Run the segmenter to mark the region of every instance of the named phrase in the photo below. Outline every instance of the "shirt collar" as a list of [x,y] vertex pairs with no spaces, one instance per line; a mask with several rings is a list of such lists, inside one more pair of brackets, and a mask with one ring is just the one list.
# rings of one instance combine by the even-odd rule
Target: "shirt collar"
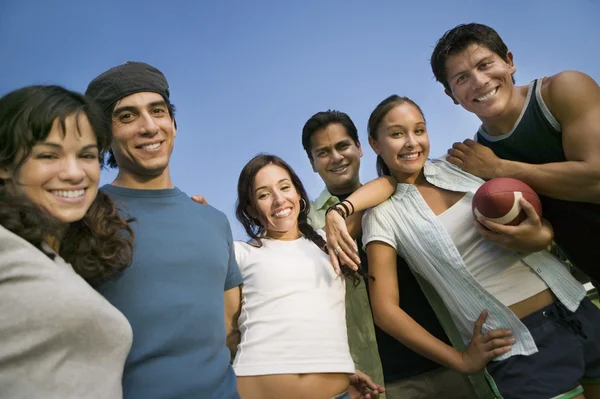
[[314,202],[315,208],[318,209],[322,209],[326,206],[328,207],[333,204],[331,204],[332,198],[335,202],[335,203],[339,202],[339,199],[328,191],[326,187]]

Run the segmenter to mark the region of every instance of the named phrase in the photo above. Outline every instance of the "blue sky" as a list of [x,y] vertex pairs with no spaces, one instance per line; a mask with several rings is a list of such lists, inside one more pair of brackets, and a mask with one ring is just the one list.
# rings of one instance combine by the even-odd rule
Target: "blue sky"
[[[413,1],[219,1],[60,1],[0,0],[0,95],[28,84],[57,84],[83,92],[90,80],[108,68],[130,60],[149,62],[163,71],[170,83],[173,103],[177,106],[178,135],[172,160],[172,176],[176,185],[189,194],[202,193],[212,205],[228,214],[236,238],[244,238],[243,231],[233,216],[237,179],[244,164],[258,152],[269,152],[281,156],[295,168],[313,198],[324,188],[318,176],[313,172],[301,145],[301,127],[313,113],[331,108],[347,112],[357,125],[364,150],[360,177],[365,182],[375,177],[375,157],[366,140],[366,120],[376,104],[392,93],[408,96],[420,104],[426,116],[432,145],[431,156],[441,156],[452,143],[473,135],[479,123],[475,117],[453,104],[444,94],[441,85],[434,81],[428,61],[437,38],[458,23],[476,22],[488,24],[499,32],[515,56],[517,84],[567,69],[578,69],[600,81],[600,3],[595,0]],[[103,183],[111,182],[115,171],[104,171]]]

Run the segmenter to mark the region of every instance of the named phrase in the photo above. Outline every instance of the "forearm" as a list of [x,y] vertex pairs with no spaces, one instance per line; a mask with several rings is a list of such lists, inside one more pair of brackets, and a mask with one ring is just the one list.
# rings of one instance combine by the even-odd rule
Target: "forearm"
[[581,202],[600,203],[600,168],[585,162],[571,161],[536,165],[513,161],[503,160],[499,168],[497,168],[495,177],[509,177],[523,181],[530,186],[539,194],[558,199]]
[[394,193],[397,185],[396,179],[390,176],[384,176],[371,181],[362,186],[348,197],[347,200],[351,202],[354,207],[354,211],[357,212],[376,206],[385,201]]
[[379,312],[374,310],[374,315],[375,323],[384,331],[406,346],[423,356],[428,358],[442,365],[453,369],[459,372],[464,372],[462,360],[462,353],[433,336],[400,308],[396,306],[390,306],[389,308]]
[[232,355],[232,356],[236,354],[238,344],[239,344],[241,336],[239,330],[235,329],[231,329],[233,330],[227,332],[226,341],[226,345],[230,351]]

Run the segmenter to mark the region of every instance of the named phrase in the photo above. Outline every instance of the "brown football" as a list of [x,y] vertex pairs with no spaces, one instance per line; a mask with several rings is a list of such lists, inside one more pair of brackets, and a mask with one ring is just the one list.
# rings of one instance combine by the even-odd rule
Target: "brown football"
[[472,209],[475,217],[482,216],[494,222],[505,225],[517,225],[526,219],[526,215],[519,202],[519,198],[523,197],[533,206],[539,216],[542,217],[542,209],[540,199],[534,190],[526,184],[519,180],[510,178],[495,178],[485,183],[478,189],[473,198],[472,203]]

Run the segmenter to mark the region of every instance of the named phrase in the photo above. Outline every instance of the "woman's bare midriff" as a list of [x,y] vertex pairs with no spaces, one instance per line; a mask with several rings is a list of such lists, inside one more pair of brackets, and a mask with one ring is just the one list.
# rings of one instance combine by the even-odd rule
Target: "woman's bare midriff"
[[286,374],[251,376],[239,376],[237,379],[239,393],[242,399],[329,399],[346,391],[349,386],[349,375],[344,373],[317,373],[313,374]]
[[551,304],[556,300],[550,289],[546,289],[538,294],[509,306],[509,309],[520,319],[541,309]]

